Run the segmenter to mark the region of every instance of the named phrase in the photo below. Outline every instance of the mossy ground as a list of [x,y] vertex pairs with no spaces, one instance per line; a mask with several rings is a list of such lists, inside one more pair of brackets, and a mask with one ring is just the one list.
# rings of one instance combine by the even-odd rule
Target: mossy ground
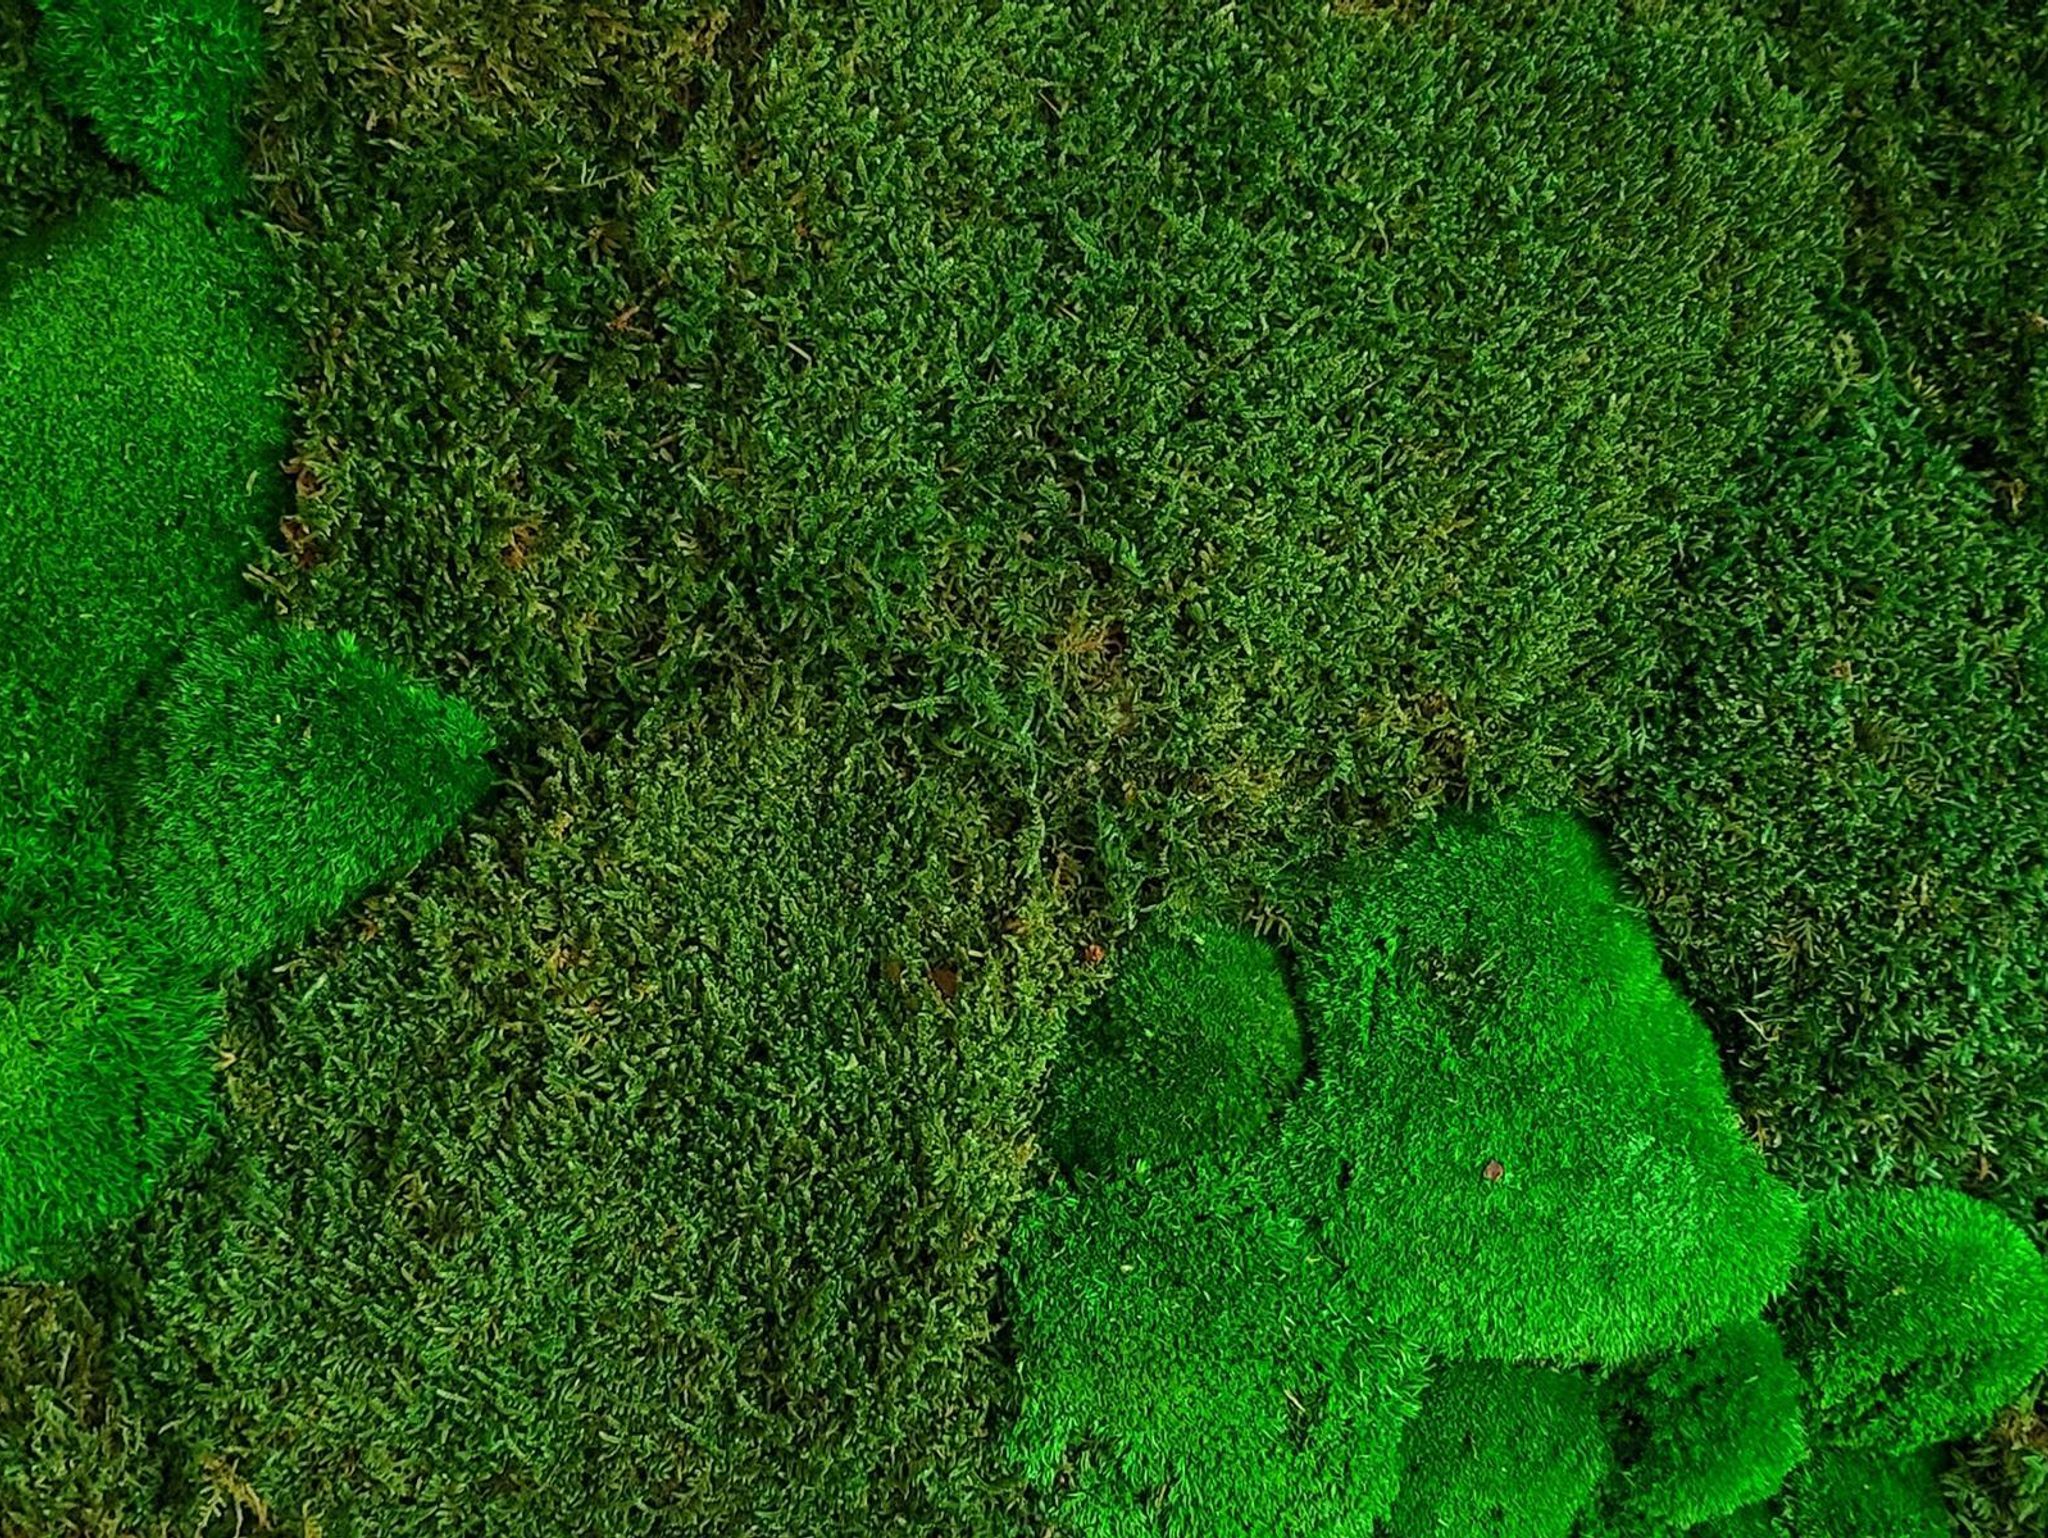
[[[364,639],[474,703],[500,733],[506,787],[442,856],[229,991],[218,1147],[87,1283],[0,1293],[0,1525],[26,1530],[354,1533],[1025,1533],[1043,1513],[993,1446],[1013,1394],[991,1268],[1033,1165],[1038,1093],[1064,1028],[1149,909],[1217,907],[1257,928],[1287,923],[1289,868],[1349,852],[1440,808],[1523,798],[1595,813],[1647,908],[1674,980],[1717,1032],[1733,1094],[1776,1171],[1802,1185],[1905,1179],[1962,1185],[2048,1232],[2045,802],[2026,754],[2048,725],[2048,496],[2012,495],[2039,387],[2017,291],[2040,189],[1990,166],[2011,248],[1956,237],[1957,156],[2038,142],[2040,9],[2028,0],[1943,8],[1928,78],[1898,97],[1897,38],[1935,8],[1727,3],[860,7],[635,0],[574,28],[545,0],[281,0],[264,12],[265,71],[248,114],[250,193],[283,266],[295,502],[251,577],[279,615]],[[5,80],[0,217],[27,227],[129,182],[48,101]],[[1969,1538],[2038,1530],[2048,1442],[2023,1412],[1963,1449],[1942,1477]],[[28,24],[0,0],[0,64]],[[1955,315],[2009,348],[1955,347]],[[1908,110],[1852,115],[1854,90]]]

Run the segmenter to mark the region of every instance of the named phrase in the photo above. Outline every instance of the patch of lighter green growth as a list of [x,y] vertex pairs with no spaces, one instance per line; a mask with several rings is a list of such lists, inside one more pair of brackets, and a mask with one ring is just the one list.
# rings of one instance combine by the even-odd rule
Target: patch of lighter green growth
[[[489,784],[489,733],[471,712],[363,654],[353,640],[267,626],[240,578],[276,508],[284,353],[268,298],[274,275],[252,230],[192,202],[151,195],[97,207],[10,262],[0,294],[0,946],[0,1274],[61,1275],[78,1268],[90,1236],[130,1217],[198,1139],[208,1118],[211,1071],[205,1046],[220,1013],[219,972],[252,962],[433,848]],[[115,43],[154,50],[143,5],[104,13]],[[132,86],[139,112],[161,82],[144,69]]]
[[86,1234],[132,1215],[156,1184],[190,1151],[210,1116],[212,1065],[205,1045],[218,1028],[223,1008],[221,989],[139,927],[102,919],[67,930],[47,930],[0,957],[0,1272],[53,1277],[74,1269]]
[[1579,1371],[1491,1362],[1463,1362],[1444,1366],[1432,1383],[1404,1445],[1399,1491],[1384,1528],[1388,1538],[1443,1538],[1451,1533],[1473,1538],[1568,1538],[1606,1471],[1609,1457],[1588,1376]]
[[1800,1285],[1781,1313],[1787,1342],[1806,1379],[1808,1413],[1818,1438],[1834,1444],[1877,1451],[1913,1450],[1984,1429],[2000,1407],[2012,1402],[2048,1361],[2048,1265],[2021,1226],[1989,1204],[1947,1188],[1846,1187],[1825,1194],[1814,1205],[1813,1239]]
[[1490,820],[1441,819],[1397,852],[1347,873],[1303,965],[1303,993],[1321,1071],[1286,1117],[1284,1134],[1297,1207],[1320,1215],[1322,1235],[1378,1310],[1440,1355],[1504,1360],[1619,1361],[1690,1345],[1730,1322],[1753,1317],[1787,1284],[1799,1256],[1807,1222],[1798,1197],[1770,1175],[1728,1101],[1711,1035],[1665,975],[1641,914],[1626,898],[1592,831],[1578,819],[1506,809]]
[[354,638],[258,623],[254,616],[204,625],[189,638],[145,717],[123,803],[119,848],[123,873],[155,931],[192,963],[208,970],[242,967],[432,850],[490,784],[490,732],[465,704],[413,680],[362,650]]

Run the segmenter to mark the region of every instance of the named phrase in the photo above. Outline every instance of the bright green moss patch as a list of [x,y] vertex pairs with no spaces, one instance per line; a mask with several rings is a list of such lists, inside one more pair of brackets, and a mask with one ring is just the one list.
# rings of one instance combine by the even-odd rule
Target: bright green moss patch
[[360,650],[352,637],[238,623],[203,627],[190,637],[144,709],[121,841],[121,863],[155,929],[188,961],[205,970],[241,967],[325,917],[368,886],[420,860],[490,784],[489,732],[466,706],[417,684]]
[[265,271],[245,232],[163,199],[144,198],[100,208],[0,284],[0,858],[0,889],[20,902],[79,862],[68,842],[91,811],[87,787],[111,723],[195,614],[212,614],[248,603],[239,577],[275,516],[276,462],[285,438],[282,406],[274,397],[281,347],[262,304]]
[[1770,1175],[1734,1120],[1708,1033],[1663,974],[1638,912],[1626,902],[1594,834],[1575,818],[1510,812],[1490,823],[1448,820],[1347,876],[1304,962],[1304,991],[1320,1073],[1284,1128],[1304,1209],[1324,1214],[1324,1237],[1359,1275],[1357,1286],[1433,1349],[1461,1355],[1615,1360],[1692,1343],[1728,1321],[1754,1316],[1791,1275],[1805,1225],[1799,1201]]
[[1140,1159],[1160,1164],[1203,1154],[1233,1154],[1268,1130],[1270,1119],[1301,1078],[1305,1060],[1302,1028],[1274,947],[1242,931],[1211,923],[1194,923],[1180,935],[1148,934],[1122,963],[1103,1002],[1070,1039],[1059,1074],[1048,1144],[1055,1158],[1071,1167],[1114,1172]]
[[134,1214],[209,1116],[212,1073],[205,1045],[221,1026],[221,992],[138,929],[115,929],[49,934],[0,958],[0,1273],[61,1271],[84,1236]]
[[94,124],[112,154],[139,165],[159,191],[209,207],[226,203],[245,187],[240,117],[254,76],[261,63],[260,14],[254,0],[39,0],[44,17],[36,41],[36,59],[59,102]]
[[1697,1345],[1674,1353],[1648,1367],[1622,1371],[1607,1387],[1606,1412],[1616,1462],[1587,1535],[1679,1533],[1771,1498],[1807,1452],[1799,1378],[1774,1328],[1760,1319],[1733,1322]]
[[1204,1160],[1040,1196],[1027,1210],[1013,1239],[1014,1323],[1026,1369],[1022,1411],[1010,1439],[1030,1477],[1052,1488],[1073,1449],[1095,1444],[1093,1463],[1064,1515],[1085,1538],[1110,1538],[1137,1511],[1150,1517],[1142,1531],[1184,1538],[1231,1534],[1369,1534],[1394,1497],[1403,1432],[1423,1384],[1421,1356],[1379,1326],[1299,1218],[1273,1207],[1256,1158],[1228,1164]]
[[2013,1400],[2048,1361],[2048,1265],[2021,1227],[1992,1207],[1951,1190],[1882,1187],[1831,1192],[1816,1205],[1812,1245],[1797,1303],[1784,1314],[1786,1337],[1808,1380],[1817,1437],[1897,1453],[1982,1429],[1997,1409]]
[[1580,1372],[1488,1363],[1449,1365],[1432,1383],[1404,1446],[1399,1496],[1384,1528],[1390,1538],[1568,1538],[1606,1467],[1606,1452],[1590,1387]]

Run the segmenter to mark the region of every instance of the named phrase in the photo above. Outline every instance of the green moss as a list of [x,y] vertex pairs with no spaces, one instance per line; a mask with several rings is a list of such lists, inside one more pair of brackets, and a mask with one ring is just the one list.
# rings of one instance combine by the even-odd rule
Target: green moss
[[[2048,894],[2039,877],[2048,806],[2038,792],[2037,745],[2048,732],[2048,542],[2008,524],[1979,483],[1911,417],[1910,408],[1845,333],[1845,365],[1854,371],[1835,410],[1764,464],[1761,485],[1691,537],[1675,574],[1685,591],[1666,614],[1666,704],[1645,717],[1645,741],[1603,802],[1617,855],[1643,893],[1672,976],[1715,1029],[1744,1123],[1779,1171],[1804,1189],[1881,1182],[1956,1184],[1995,1202],[2048,1242],[2038,1198],[2048,1187],[2048,999],[2034,981],[2048,969]],[[2048,1445],[2018,1434],[1958,1455],[1976,1474],[1952,1503],[1967,1538],[2015,1538],[2048,1518]]]
[[274,510],[275,463],[286,433],[275,395],[279,344],[261,305],[265,270],[245,231],[212,227],[198,212],[150,197],[99,209],[59,236],[0,291],[0,740],[0,889],[22,906],[41,888],[71,885],[67,864],[88,873],[105,859],[89,785],[115,719],[194,614],[215,614],[247,603],[238,575],[260,544],[260,526]]
[[114,155],[138,164],[157,189],[182,200],[217,206],[237,196],[245,185],[240,119],[247,93],[262,60],[259,11],[250,0],[38,0],[44,12],[35,54],[57,99],[74,112],[91,120]]
[[488,714],[620,720],[703,675],[784,665],[877,702],[886,735],[1006,792],[1115,896],[1118,921],[1200,868],[1229,879],[1351,830],[1471,796],[1565,800],[1627,750],[1654,658],[1629,640],[1664,597],[1676,515],[1714,517],[1732,461],[1827,369],[1812,293],[1839,263],[1837,196],[1804,105],[1773,87],[1756,33],[1709,5],[1547,7],[1463,3],[1401,23],[1304,0],[1250,7],[972,4],[958,26],[915,26],[916,8],[773,4],[715,26],[688,6],[630,4],[599,34],[550,27],[547,5],[407,0],[402,28],[324,3],[280,6],[258,163],[293,254],[289,308],[311,351],[294,385],[302,457],[324,490],[301,510],[324,560],[268,562],[290,603],[432,667],[465,666]]
[[1943,442],[1995,485],[2000,501],[2039,528],[2040,499],[2048,490],[2048,325],[2040,274],[2048,265],[2048,180],[2040,172],[2048,131],[2048,49],[2038,0],[1742,0],[1787,46],[1783,78],[1826,112],[1852,193],[1845,268],[1853,294],[1878,318],[1893,352],[1895,375]]
[[1574,817],[1507,810],[1494,819],[1449,819],[1349,872],[1301,968],[1319,1074],[1284,1125],[1302,1210],[1322,1213],[1324,1237],[1357,1273],[1359,1289],[1432,1349],[1456,1355],[1617,1360],[1696,1342],[1727,1321],[1754,1316],[1791,1274],[1805,1225],[1799,1201],[1770,1176],[1734,1121],[1709,1035],[1664,975],[1646,930],[1589,829]]
[[1983,1428],[1998,1409],[2016,1399],[2048,1361],[2048,1266],[2024,1230],[1989,1204],[1948,1188],[1839,1188],[1816,1203],[1811,1251],[1783,1320],[1787,1340],[1809,1384],[1813,1430],[1823,1440],[1892,1452],[1908,1451]]
[[1271,945],[1230,927],[1198,921],[1176,936],[1150,930],[1120,964],[1106,996],[1063,1055],[1048,1143],[1055,1157],[1067,1166],[1112,1172],[1141,1159],[1159,1164],[1207,1153],[1228,1156],[1268,1129],[1274,1113],[1299,1080],[1304,1066],[1304,1037],[1277,955]]
[[1606,1453],[1590,1387],[1581,1373],[1502,1364],[1461,1363],[1445,1366],[1432,1383],[1404,1445],[1399,1495],[1385,1526],[1389,1538],[1436,1538],[1453,1534],[1479,1538],[1568,1538],[1606,1467]]
[[1183,1538],[1230,1534],[1367,1535],[1394,1498],[1403,1428],[1422,1388],[1421,1358],[1383,1328],[1314,1243],[1303,1220],[1272,1208],[1254,1156],[1231,1166],[1208,1159],[1039,1195],[1021,1218],[1010,1250],[1014,1330],[1024,1375],[1024,1402],[1010,1441],[1030,1478],[1050,1487],[1075,1446],[1100,1445],[1100,1465],[1064,1512],[1085,1538],[1110,1538],[1138,1509],[1151,1515],[1147,1531]]
[[191,635],[143,712],[120,844],[120,862],[155,930],[189,963],[204,970],[244,966],[329,915],[377,881],[414,864],[433,849],[490,784],[489,732],[466,706],[415,683],[360,650],[352,637],[241,623],[204,626]]
[[220,1025],[221,996],[143,931],[113,929],[43,934],[0,961],[0,1272],[45,1275],[74,1261],[76,1243],[105,1226],[132,1217],[210,1119],[211,1063],[205,1047]]
[[1774,1328],[1761,1320],[1730,1323],[1705,1341],[1648,1365],[1623,1371],[1608,1385],[1605,1406],[1616,1463],[1588,1534],[1677,1533],[1769,1500],[1808,1451],[1800,1404],[1801,1383]]
[[[1862,442],[1824,472],[1797,452],[1777,500],[1734,497],[1729,475],[1828,371],[1812,301],[1840,268],[1828,105],[1779,95],[1770,43],[1715,4],[1400,7],[974,6],[953,26],[915,26],[903,7],[617,5],[587,28],[538,0],[410,0],[359,8],[285,0],[272,15],[257,170],[289,259],[306,538],[262,561],[295,621],[348,628],[533,732],[507,762],[520,787],[439,873],[366,911],[381,937],[329,936],[237,997],[231,1089],[250,1124],[212,1194],[182,1194],[145,1241],[154,1281],[121,1328],[174,1384],[163,1459],[229,1456],[279,1513],[313,1512],[326,1532],[644,1526],[687,1532],[1034,1531],[1029,1500],[974,1464],[1004,1384],[979,1275],[1000,1239],[1050,1028],[990,1005],[928,1030],[888,1011],[890,934],[928,927],[1022,978],[1190,886],[1255,890],[1267,870],[1450,803],[1589,795],[1626,770],[1629,862],[1688,990],[1720,1030],[1756,1132],[1801,1177],[1971,1173],[2017,1209],[2042,1187],[2031,804],[2016,795],[2039,724],[2016,689],[2043,572],[2036,549],[1981,537],[1977,511]],[[847,778],[705,770],[723,804],[631,813],[662,733],[720,735],[727,679],[756,700],[822,690],[859,705]],[[893,858],[945,868],[909,908],[866,909]],[[720,950],[655,958],[680,911],[718,917]],[[1046,871],[1075,907],[1019,916]]]
[[135,1530],[122,1522],[126,1482],[147,1458],[149,1429],[113,1359],[113,1345],[86,1297],[69,1287],[0,1284],[0,1531],[28,1534],[62,1533],[80,1538],[118,1538]]
[[1730,1514],[1700,1523],[1691,1538],[1784,1538],[1784,1531],[1777,1521],[1774,1503],[1764,1502],[1746,1506]]
[[84,124],[72,119],[50,99],[46,84],[32,66],[31,50],[39,19],[35,0],[0,0],[0,269],[20,257],[22,237],[68,218],[87,204],[134,189],[134,177],[107,161]]
[[991,1454],[1016,1392],[990,1318],[999,1242],[1024,1185],[1035,1093],[1060,1034],[1073,948],[1059,903],[1001,822],[929,782],[910,784],[866,731],[867,710],[790,691],[777,703],[729,698],[646,718],[604,753],[547,741],[519,785],[469,821],[446,852],[280,963],[240,982],[223,1045],[223,1123],[206,1182],[163,1193],[132,1243],[137,1276],[119,1327],[162,1433],[126,1516],[194,1526],[212,1498],[205,1460],[226,1458],[276,1514],[310,1512],[327,1535],[476,1528],[509,1535],[657,1527],[676,1534],[1020,1531],[1032,1526],[1028,1495]]
[[1953,1528],[1939,1489],[1940,1456],[1934,1448],[1902,1455],[1823,1445],[1795,1472],[1780,1507],[1781,1532],[1793,1538],[1952,1538]]
[[1646,744],[1604,802],[1618,855],[1644,897],[1677,983],[1716,1027],[1746,1124],[1780,1170],[1803,1188],[1882,1180],[1967,1185],[2027,1222],[2048,1179],[2048,998],[2033,981],[2048,967],[2048,893],[2039,874],[2048,829],[2034,747],[2048,730],[2048,695],[2029,679],[2048,650],[2048,543],[2004,524],[1980,484],[1928,436],[1883,375],[1856,373],[1827,418],[1788,439],[1746,496],[1700,533],[1677,572],[1686,594],[1667,613],[1669,703],[1646,719]]

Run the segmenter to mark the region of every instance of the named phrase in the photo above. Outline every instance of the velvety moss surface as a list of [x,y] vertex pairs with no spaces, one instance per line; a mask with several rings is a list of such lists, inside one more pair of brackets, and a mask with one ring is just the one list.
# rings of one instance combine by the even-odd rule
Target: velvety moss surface
[[[262,71],[245,116],[251,204],[281,265],[293,506],[254,575],[275,610],[453,688],[505,731],[504,791],[432,865],[229,990],[218,1146],[78,1287],[0,1289],[0,1520],[33,1533],[256,1523],[295,1533],[1036,1533],[1048,1514],[997,1445],[1017,1392],[994,1267],[1033,1172],[1047,1067],[1144,915],[1162,907],[1308,931],[1288,876],[1443,809],[1520,798],[1593,810],[1645,905],[1673,986],[1713,1029],[1746,1130],[1775,1171],[1815,1191],[1848,1181],[1956,1184],[2044,1232],[2041,803],[2028,757],[2048,694],[2040,499],[2012,495],[2036,390],[2027,294],[2040,32],[2035,5],[1633,3],[833,5],[626,0],[584,27],[546,0],[281,0],[261,12]],[[46,89],[0,66],[0,215],[28,228],[145,178]],[[2036,1532],[2048,1442],[2020,1409],[1907,1488],[1937,1479],[1968,1538]],[[151,315],[204,306],[169,238],[103,278]],[[43,462],[65,496],[127,499],[92,414]],[[191,419],[206,456],[265,438],[254,409]],[[0,0],[0,64],[34,57],[30,17]],[[1113,1514],[1136,1498],[1087,1463],[1074,1478]]]

